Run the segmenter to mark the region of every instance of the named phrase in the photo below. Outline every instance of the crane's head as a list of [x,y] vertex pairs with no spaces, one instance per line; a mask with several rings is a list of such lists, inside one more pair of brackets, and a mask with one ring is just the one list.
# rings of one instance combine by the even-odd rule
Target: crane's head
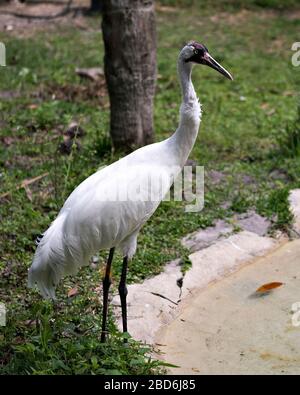
[[228,79],[233,80],[232,75],[213,58],[209,53],[208,49],[202,44],[198,43],[195,41],[191,41],[183,48],[180,55],[184,62],[188,62],[205,65],[210,67],[222,74]]

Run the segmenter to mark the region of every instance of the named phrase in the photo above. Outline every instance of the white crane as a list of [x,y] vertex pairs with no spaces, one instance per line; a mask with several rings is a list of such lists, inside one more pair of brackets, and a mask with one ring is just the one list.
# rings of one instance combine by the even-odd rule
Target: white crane
[[101,341],[105,341],[109,289],[111,282],[111,267],[115,248],[120,249],[123,257],[123,264],[119,290],[122,312],[123,331],[127,333],[126,278],[128,261],[132,258],[136,250],[138,233],[143,225],[153,214],[186,162],[195,142],[200,124],[201,110],[191,79],[192,64],[202,64],[213,68],[231,80],[231,74],[213,59],[205,46],[193,41],[184,46],[179,55],[178,62],[178,71],[181,84],[183,98],[180,110],[180,121],[178,129],[171,137],[161,142],[142,147],[116,162],[96,172],[80,184],[69,196],[57,217],[38,241],[38,245],[29,274],[29,286],[37,285],[44,298],[55,298],[55,288],[61,278],[67,275],[75,274],[81,266],[87,265],[91,256],[101,249],[110,249],[103,284],[103,313]]

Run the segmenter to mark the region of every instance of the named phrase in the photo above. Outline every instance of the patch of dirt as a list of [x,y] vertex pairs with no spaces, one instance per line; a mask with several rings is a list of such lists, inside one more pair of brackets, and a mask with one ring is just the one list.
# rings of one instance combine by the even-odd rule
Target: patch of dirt
[[210,183],[213,185],[219,184],[220,182],[226,178],[226,175],[223,173],[219,171],[213,170],[206,172],[206,175]]
[[269,49],[268,47],[267,52],[270,53],[278,53],[278,52],[286,50],[287,47],[289,47],[289,43],[287,46],[287,44],[283,38],[279,37],[275,39],[270,43]]
[[284,15],[287,19],[292,20],[299,20],[300,18],[300,8],[296,10],[290,10],[284,13]]
[[269,173],[269,177],[273,180],[280,180],[284,182],[292,181],[291,180],[291,178],[285,170],[279,169],[275,169]]
[[104,77],[97,81],[89,82],[82,84],[65,84],[61,85],[55,84],[51,84],[48,86],[43,86],[36,92],[33,95],[34,98],[38,98],[40,100],[49,100],[50,97],[53,100],[61,100],[74,102],[91,101],[96,101],[99,106],[99,104],[105,107],[108,105],[107,98],[107,91]]
[[37,157],[30,157],[27,155],[15,155],[15,156],[10,159],[11,160],[6,160],[4,164],[6,169],[10,169],[15,168],[29,170],[36,166],[36,165],[44,163],[43,162],[43,158]]
[[0,136],[0,141],[4,146],[8,147],[12,145],[16,142],[17,139],[15,137],[7,136]]
[[68,0],[61,1],[56,4],[52,4],[49,2],[33,4],[20,3],[16,0],[6,4],[0,4],[0,31],[4,31],[8,32],[12,35],[19,37],[30,37],[34,35],[36,31],[43,30],[53,30],[60,26],[76,26],[81,29],[88,30],[90,28],[84,14],[88,9],[90,2],[89,0],[73,0],[68,10],[65,14],[61,15],[66,9],[68,2]]
[[174,13],[178,12],[178,8],[170,6],[165,6],[158,3],[156,3],[155,6],[155,10],[159,12],[166,13]]
[[263,217],[252,210],[249,210],[249,211],[243,214],[236,215],[234,218],[237,225],[243,230],[245,230],[256,234],[260,236],[264,236],[267,235],[269,230],[271,226],[271,221],[264,217]]
[[6,100],[13,99],[19,97],[20,97],[20,93],[18,91],[4,90],[2,91],[0,91],[0,99]]
[[211,16],[210,19],[213,23],[218,23],[223,22],[227,23],[231,25],[237,25],[245,23],[249,19],[255,16],[262,20],[268,19],[272,19],[278,17],[283,17],[290,20],[296,20],[300,19],[300,8],[298,9],[294,9],[282,11],[273,9],[269,9],[251,10],[243,9],[235,13],[225,12],[220,12],[216,14]]
[[221,12],[211,16],[210,19],[213,23],[225,22],[232,25],[237,25],[245,22],[249,17],[253,16],[253,12],[249,10],[243,9],[237,13]]

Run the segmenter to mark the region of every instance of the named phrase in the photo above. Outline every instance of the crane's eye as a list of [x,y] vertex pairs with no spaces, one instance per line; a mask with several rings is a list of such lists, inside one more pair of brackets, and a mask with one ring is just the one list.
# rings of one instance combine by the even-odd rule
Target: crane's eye
[[195,56],[196,55],[199,53],[198,49],[195,49],[194,52]]

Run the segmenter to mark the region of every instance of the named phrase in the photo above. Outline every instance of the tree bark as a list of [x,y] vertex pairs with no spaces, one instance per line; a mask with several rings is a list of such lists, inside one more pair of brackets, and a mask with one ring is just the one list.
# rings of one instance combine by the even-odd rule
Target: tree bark
[[90,11],[94,12],[98,12],[102,11],[102,1],[100,0],[91,0],[90,9]]
[[114,148],[129,151],[153,141],[153,100],[155,91],[156,71],[156,28],[155,21],[154,0],[103,0],[103,14],[102,27],[105,49],[105,55],[104,59],[106,79],[110,98],[111,114],[110,130]]

